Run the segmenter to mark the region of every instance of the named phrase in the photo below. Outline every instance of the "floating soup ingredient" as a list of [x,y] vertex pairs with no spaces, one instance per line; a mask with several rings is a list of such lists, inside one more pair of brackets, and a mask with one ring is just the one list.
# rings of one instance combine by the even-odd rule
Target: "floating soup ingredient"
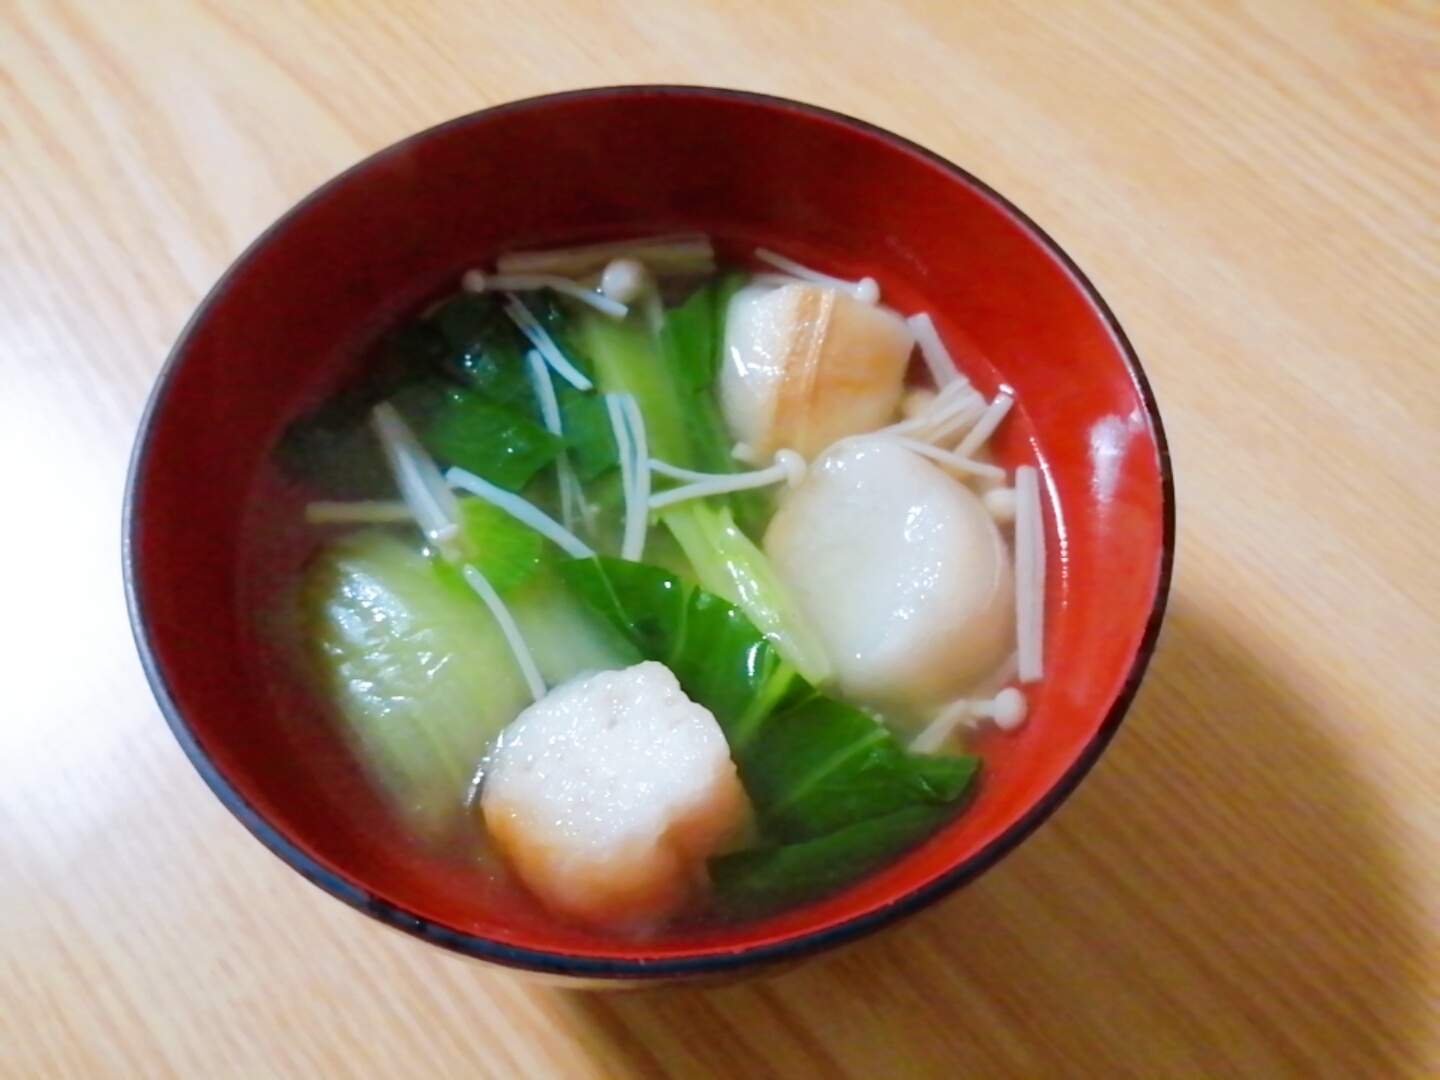
[[957,730],[963,727],[977,727],[980,721],[988,720],[1004,731],[1013,731],[1023,723],[1029,709],[1023,692],[1014,687],[1005,687],[992,698],[973,700],[961,699],[944,708],[911,742],[909,748],[914,753],[933,753],[941,749]]
[[478,294],[489,292],[521,292],[548,289],[583,303],[613,318],[624,318],[628,313],[627,305],[564,276],[543,273],[529,274],[487,274],[477,269],[469,271],[462,277],[462,287],[468,292]]
[[983,497],[983,501],[987,510],[998,525],[1005,525],[1012,524],[1016,518],[1017,496],[1014,488],[1004,487],[996,487],[986,492]]
[[794,281],[806,282],[845,292],[864,303],[875,304],[881,299],[878,283],[872,278],[866,277],[856,281],[851,281],[820,272],[763,247],[755,250],[755,258],[782,271],[782,275],[757,275],[756,281],[766,282],[768,278],[779,278],[779,284],[788,284]]
[[802,283],[771,287],[756,284],[738,291],[730,301],[726,324],[725,359],[720,378],[720,399],[731,436],[744,444],[755,458],[765,460],[782,448],[794,449],[809,460],[842,437],[876,429],[890,420],[899,402],[914,338],[905,321],[891,310],[862,301],[836,288]]
[[531,652],[517,625],[513,616],[488,579],[474,565],[462,565],[461,572],[463,579],[481,599],[501,630],[520,670],[533,699],[538,702],[546,693],[546,685]]
[[368,529],[327,545],[306,569],[299,596],[302,625],[309,636],[313,670],[321,693],[338,709],[347,742],[403,821],[423,840],[437,843],[454,827],[461,810],[459,798],[484,747],[530,699],[530,690],[513,660],[504,634],[455,572],[389,533]]
[[605,267],[601,275],[599,287],[602,294],[616,301],[626,304],[634,303],[653,289],[653,281],[644,264],[634,257],[621,257],[610,261]]
[[1018,637],[1018,672],[1020,681],[1028,683],[1038,681],[1043,674],[1044,608],[1045,582],[1045,542],[1038,473],[1034,466],[1021,466],[1016,470],[1015,551],[1017,578],[1016,601],[1016,622]]
[[955,454],[961,458],[967,458],[978,450],[994,432],[1008,413],[1014,402],[1013,393],[1003,388],[992,400],[974,425],[955,448]]
[[1005,687],[992,699],[977,701],[971,710],[976,718],[993,721],[1003,731],[1013,731],[1023,723],[1028,713],[1028,705],[1023,691],[1015,687]]
[[402,501],[388,500],[326,501],[319,500],[306,504],[305,519],[309,524],[320,525],[388,524],[411,523],[415,520],[410,507]]
[[650,482],[649,455],[646,428],[634,396],[627,393],[606,393],[605,400],[615,438],[621,474],[625,513],[621,550],[622,559],[638,561],[642,558],[648,527]]
[[648,660],[622,671],[599,673],[566,683],[523,711],[504,731],[485,762],[480,803],[487,831],[522,881],[551,909],[587,923],[639,931],[655,927],[682,908],[704,883],[706,860],[743,835],[749,818],[749,803],[714,715],[688,698],[668,668]]
[[460,468],[452,467],[444,474],[446,482],[456,488],[462,489],[500,509],[540,535],[550,540],[573,557],[588,557],[594,554],[592,549],[562,525],[526,500]]
[[314,648],[315,666],[341,714],[344,730],[381,790],[421,837],[432,842],[443,838],[456,817],[455,780],[515,711],[515,685],[523,685],[533,701],[545,694],[545,684],[511,614],[482,567],[487,566],[502,589],[521,585],[538,568],[538,538],[487,503],[458,499],[397,409],[383,402],[372,410],[371,423],[413,520],[441,558],[413,551],[390,535],[373,529],[327,546],[309,566],[301,592],[301,608]]
[[648,506],[652,511],[695,498],[704,498],[783,483],[793,488],[803,481],[807,467],[804,458],[791,450],[776,451],[773,465],[746,473],[706,474],[677,468],[650,458],[649,467],[652,472],[671,479],[688,480],[689,484],[649,496]]
[[397,485],[417,524],[430,542],[448,558],[456,558],[461,528],[458,502],[430,457],[422,450],[418,441],[392,404],[380,402],[372,412],[372,425],[384,449]]
[[883,441],[901,447],[942,466],[948,471],[959,475],[963,478],[982,478],[1003,480],[1005,473],[1000,467],[963,456],[957,451],[946,450],[931,443],[895,435],[856,436],[849,442],[870,441]]
[[[953,807],[969,791],[979,764],[977,757],[953,755],[909,755],[888,728],[861,709],[823,693],[801,679],[740,609],[655,567],[602,557],[565,563],[560,572],[574,593],[630,640],[644,657],[666,664],[692,699],[710,710],[722,728],[757,816],[760,849],[785,864],[792,848],[868,820],[916,807]],[[914,838],[905,833],[895,837],[896,846]]]
[[723,855],[709,864],[717,908],[735,917],[756,917],[826,895],[885,865],[901,852],[927,837],[953,815],[954,808],[947,805],[919,805],[863,820],[810,841],[773,849],[749,850]]
[[938,395],[937,391],[927,386],[915,386],[904,391],[900,404],[900,412],[905,421],[913,419],[933,404]]
[[[928,315],[903,316],[881,304],[875,280],[844,281],[762,249],[755,255],[781,274],[717,273],[707,237],[680,236],[506,256],[385,340],[386,365],[290,426],[276,459],[307,491],[306,518],[325,540],[306,566],[298,594],[317,682],[367,773],[420,840],[439,842],[467,825],[488,832],[494,853],[552,914],[619,933],[650,933],[676,917],[751,917],[825,894],[877,868],[945,823],[974,789],[981,760],[952,748],[959,734],[986,725],[1004,733],[1024,722],[1031,703],[1012,682],[1039,678],[1043,646],[1044,530],[1037,471],[993,464],[986,448],[1016,403],[1008,387],[988,401],[955,369]],[[917,343],[936,386],[905,384]]]
[[513,293],[508,293],[505,305],[506,312],[554,372],[577,390],[588,391],[593,385],[590,379],[575,367],[536,317]]
[[[576,338],[595,367],[598,388],[609,394],[622,393],[632,398],[641,417],[650,455],[678,468],[733,472],[735,466],[710,393],[719,363],[721,332],[712,324],[717,317],[723,284],[701,289],[684,304],[668,312],[659,338],[633,319],[622,324],[581,312]],[[739,523],[747,517],[761,526],[769,514],[754,514],[754,504],[743,501],[750,492],[740,491],[705,500],[691,500],[659,510],[659,518],[676,541],[701,585],[739,606],[770,637],[785,656],[805,677],[819,683],[829,678],[831,668],[818,639],[761,550]],[[634,490],[622,477],[622,490]]]
[[986,413],[988,406],[984,398],[965,381],[956,381],[916,405],[911,415],[904,419],[881,429],[877,434],[910,438],[942,448],[952,447],[972,429]]
[[728,507],[713,507],[700,499],[666,510],[664,520],[702,586],[728,602],[737,604],[772,643],[784,659],[809,681],[818,684],[829,682],[834,673],[834,665],[815,624],[797,600],[794,588],[783,580],[769,556],[739,527]]
[[557,686],[579,676],[607,670],[619,670],[633,665],[642,659],[640,652],[606,620],[597,616],[565,585],[555,565],[545,565],[530,579],[505,595],[505,601],[546,685]]
[[943,705],[1000,662],[1013,644],[1014,591],[1010,553],[977,495],[915,452],[888,439],[869,438],[844,441],[813,464],[805,482],[784,501],[765,534],[764,548],[823,641],[845,695],[877,708],[921,709]]
[[[526,352],[525,358],[543,423],[547,431],[561,440],[565,439],[564,417],[554,385],[551,370],[537,350],[532,348]],[[560,493],[562,521],[567,530],[573,531],[582,516],[588,525],[593,527],[593,513],[586,500],[573,464],[570,449],[566,447],[560,450],[556,458],[557,481]]]
[[943,392],[955,383],[962,390],[970,389],[969,381],[957,366],[934,325],[932,317],[926,311],[908,317],[907,322],[914,335],[923,360],[936,387]]

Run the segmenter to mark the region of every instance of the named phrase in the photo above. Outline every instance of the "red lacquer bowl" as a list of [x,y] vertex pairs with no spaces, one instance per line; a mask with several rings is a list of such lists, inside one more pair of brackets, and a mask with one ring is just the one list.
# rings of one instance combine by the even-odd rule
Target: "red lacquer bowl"
[[[1173,485],[1159,414],[1136,357],[1110,310],[1072,262],[1026,216],[972,176],[901,138],[834,113],[777,99],[705,88],[640,87],[576,92],[504,105],[430,129],[368,159],[312,194],[261,237],[214,287],[175,346],[148,405],[132,462],[126,508],[125,570],[132,623],[147,674],[176,737],[213,790],[264,844],[321,888],[383,922],[446,948],[513,968],[590,981],[714,976],[802,956],[852,939],[914,912],[989,868],[1055,810],[1099,756],[1129,705],[1160,631],[1175,539]],[[1049,499],[1048,671],[1022,732],[987,739],[988,771],[979,797],[949,828],[894,864],[834,897],[761,921],[626,943],[553,922],[504,883],[487,885],[413,849],[372,795],[326,723],[298,724],[273,691],[244,573],[253,517],[266,511],[271,449],[283,425],[337,382],[379,332],[455,286],[462,270],[506,250],[673,231],[707,231],[737,250],[760,243],[839,274],[877,277],[888,301],[904,311],[930,310],[961,365],[984,391],[1009,383],[1020,403],[996,449],[1006,462],[1039,459]]]

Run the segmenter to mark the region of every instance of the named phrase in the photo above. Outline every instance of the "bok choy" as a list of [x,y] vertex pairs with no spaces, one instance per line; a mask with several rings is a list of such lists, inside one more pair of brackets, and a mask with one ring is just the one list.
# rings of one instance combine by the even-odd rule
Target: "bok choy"
[[[972,786],[980,762],[975,757],[910,754],[885,727],[863,711],[820,693],[783,660],[776,648],[739,608],[656,567],[600,557],[563,563],[559,573],[575,594],[622,633],[645,659],[659,660],[673,671],[687,695],[710,710],[719,721],[755,810],[765,845],[721,865],[715,881],[722,897],[733,882],[735,907],[785,896],[807,876],[827,887],[848,881],[923,837],[947,815]],[[854,847],[831,839],[852,828],[864,842]]]

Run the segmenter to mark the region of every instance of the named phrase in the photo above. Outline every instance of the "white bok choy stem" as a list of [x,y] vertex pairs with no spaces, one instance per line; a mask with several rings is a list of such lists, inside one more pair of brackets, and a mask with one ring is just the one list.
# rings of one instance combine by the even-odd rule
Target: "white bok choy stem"
[[376,406],[371,413],[372,426],[385,451],[395,481],[416,522],[446,560],[459,566],[463,577],[490,611],[502,631],[535,700],[544,696],[546,688],[534,660],[507,607],[480,570],[464,559],[459,545],[462,518],[459,502],[429,455],[396,409],[387,402]]
[[570,363],[549,333],[514,293],[506,293],[505,309],[507,314],[556,373],[572,386],[581,391],[590,391],[593,386],[592,381]]
[[553,542],[568,554],[577,558],[588,558],[595,554],[594,550],[559,523],[522,497],[507,491],[466,470],[452,466],[445,474],[444,478],[448,484],[485,500]]
[[1015,570],[1016,591],[1017,663],[1019,680],[1023,683],[1035,682],[1043,677],[1043,663],[1045,577],[1045,539],[1043,509],[1040,496],[1038,471],[1035,467],[1026,465],[1016,469]]
[[575,280],[557,274],[539,273],[510,273],[488,274],[473,268],[462,277],[462,287],[465,291],[478,294],[488,292],[521,292],[547,289],[572,298],[589,306],[612,318],[622,319],[629,313],[627,305],[586,287]]
[[662,520],[690,562],[701,587],[740,608],[776,648],[781,657],[813,685],[821,685],[833,676],[833,668],[819,636],[779,578],[772,561],[736,524],[729,508],[699,499],[662,511]]

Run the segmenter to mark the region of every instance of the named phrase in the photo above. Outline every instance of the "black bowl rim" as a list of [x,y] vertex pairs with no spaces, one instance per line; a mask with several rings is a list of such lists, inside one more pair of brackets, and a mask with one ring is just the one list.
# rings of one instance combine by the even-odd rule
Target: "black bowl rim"
[[[273,853],[330,895],[383,923],[448,950],[510,969],[587,980],[644,980],[713,975],[795,960],[857,939],[915,913],[981,875],[1026,839],[1069,797],[1115,735],[1134,698],[1158,641],[1172,581],[1176,540],[1176,500],[1171,459],[1158,405],[1138,356],[1113,312],[1086,275],[1054,239],[1013,203],[973,174],[909,139],[832,109],[756,92],[694,85],[639,84],[587,88],[523,98],[470,113],[417,132],[364,158],[312,191],[260,234],[217,280],[190,318],[166,358],[140,421],[128,470],[122,514],[122,564],[129,620],[144,671],[166,722],[189,760],[222,803]],[[137,508],[154,419],[164,406],[174,374],[193,337],[234,276],[277,234],[321,197],[356,174],[441,132],[479,122],[501,114],[548,107],[565,100],[639,96],[737,100],[848,126],[940,168],[989,199],[1037,238],[1078,284],[1117,342],[1143,401],[1155,441],[1162,492],[1162,552],[1151,611],[1129,672],[1107,715],[1070,768],[1030,810],[984,848],[935,879],[880,907],[825,928],[765,945],[662,959],[611,958],[542,951],[514,946],[435,923],[380,898],[314,859],[278,831],[230,783],[199,744],[179,711],[151,645],[135,563]]]

